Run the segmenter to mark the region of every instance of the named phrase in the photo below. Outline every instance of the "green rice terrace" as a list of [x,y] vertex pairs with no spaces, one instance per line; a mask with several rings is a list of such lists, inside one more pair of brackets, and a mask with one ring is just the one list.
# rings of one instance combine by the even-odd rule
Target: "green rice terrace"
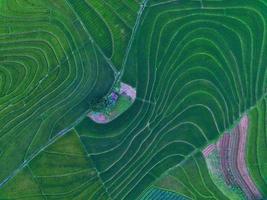
[[267,0],[0,0],[0,200],[262,200],[267,199]]

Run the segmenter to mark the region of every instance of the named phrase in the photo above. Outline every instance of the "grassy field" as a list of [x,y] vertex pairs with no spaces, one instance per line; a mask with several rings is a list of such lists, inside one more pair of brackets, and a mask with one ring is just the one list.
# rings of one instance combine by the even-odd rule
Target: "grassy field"
[[258,187],[260,191],[265,195],[263,196],[267,196],[267,173],[266,169],[267,163],[267,157],[266,153],[267,149],[266,139],[267,135],[266,124],[267,126],[266,110],[267,112],[266,105],[266,98],[258,104],[257,107],[252,110],[249,117],[250,117],[250,126],[248,139],[247,158],[247,164],[249,168],[249,171],[254,181]]
[[0,88],[4,87],[0,100],[0,149],[2,153],[0,159],[1,164],[0,171],[0,182],[4,181],[10,174],[44,147],[50,143],[57,134],[66,132],[65,130],[75,125],[81,116],[85,115],[92,101],[100,98],[108,92],[114,80],[114,72],[109,64],[90,39],[80,22],[65,2],[43,1],[3,1],[1,2],[0,35],[0,52],[1,80],[5,80]]
[[[263,0],[234,0],[230,1],[192,0],[169,1],[161,0],[32,0],[0,0],[0,175],[0,199],[88,199],[135,200],[154,184],[167,189],[170,182],[171,190],[191,199],[229,199],[216,186],[211,179],[204,160],[199,152],[207,145],[216,141],[222,133],[233,128],[243,116],[266,95],[267,79],[267,43],[267,2]],[[247,162],[252,176],[263,194],[267,195],[266,186],[265,149],[265,102],[252,111]],[[114,84],[121,81],[130,85],[137,90],[137,96],[132,106],[126,111],[108,124],[96,124],[86,116],[92,108],[112,91]]]
[[73,130],[53,144],[37,156],[20,171],[17,175],[0,190],[0,199],[44,199],[93,199],[91,200],[100,199],[107,200],[109,198],[99,178],[92,162],[85,152],[77,134],[74,130]]
[[86,29],[98,45],[103,52],[107,58],[111,59],[113,64],[117,69],[121,69],[123,59],[127,46],[129,40],[131,35],[132,29],[134,25],[138,9],[139,8],[137,3],[133,3],[129,5],[125,2],[108,1],[104,0],[97,1],[85,0],[78,1],[74,0],[66,0],[75,13],[77,17],[86,28]]
[[163,190],[153,187],[149,189],[141,198],[141,200],[160,200],[164,199],[173,200],[186,200],[187,198],[183,197],[185,196],[177,195],[176,193]]
[[[84,122],[77,126],[77,130],[96,164],[103,182],[114,199],[135,199],[137,195],[167,170],[181,162],[196,149],[201,149],[207,144],[217,139],[221,133],[232,128],[244,113],[248,111],[265,93],[266,82],[265,84],[266,59],[263,55],[266,51],[265,39],[266,6],[264,1],[222,1],[193,1],[163,2],[149,1],[140,20],[140,27],[137,31],[135,37],[122,78],[124,82],[132,84],[137,90],[137,98],[134,104],[126,113],[109,124],[102,127]],[[209,198],[215,198],[211,195],[220,195],[220,193],[211,194],[207,192]]]
[[170,170],[165,174],[159,180],[153,184],[155,187],[160,188],[174,192],[182,195],[190,199],[219,199],[217,200],[224,199],[230,199],[221,192],[215,185],[211,178],[204,158],[200,152],[193,156],[188,158],[188,160],[181,165]]

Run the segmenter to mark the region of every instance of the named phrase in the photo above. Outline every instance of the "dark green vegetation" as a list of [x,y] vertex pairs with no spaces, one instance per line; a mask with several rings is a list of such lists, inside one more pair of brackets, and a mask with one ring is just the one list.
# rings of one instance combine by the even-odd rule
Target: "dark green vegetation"
[[267,122],[267,110],[266,106],[267,106],[266,98],[258,104],[257,107],[252,110],[249,116],[251,120],[250,123],[250,127],[248,140],[247,157],[247,163],[250,173],[251,174],[254,181],[258,187],[260,191],[264,194],[263,196],[267,197],[267,139],[266,141],[267,135],[267,128],[266,130]]
[[84,199],[88,199],[92,200],[97,199],[107,200],[108,197],[102,184],[97,175],[97,172],[91,160],[86,155],[78,137],[75,131],[71,131],[65,136],[47,148],[35,158],[10,181],[0,190],[0,199],[25,199],[29,200],[42,199]]
[[[192,156],[179,166],[175,167],[164,174],[153,184],[154,188],[168,190],[187,197],[190,199],[222,199],[241,200],[246,198],[242,191],[237,188],[233,188],[229,185],[222,185],[223,179],[219,179],[218,177],[214,177],[214,172],[207,170],[217,170],[215,169],[208,169],[203,156],[200,152],[198,152]],[[267,178],[266,167],[267,163],[265,151],[266,147],[265,141],[266,135],[266,99],[264,99],[259,102],[255,108],[248,112],[249,116],[249,128],[247,146],[247,156],[246,154],[247,164],[251,177],[260,191],[263,197],[266,197],[266,176]],[[218,170],[222,173],[222,169]],[[259,134],[263,134],[260,137]]]
[[[131,200],[140,199],[148,187],[171,175],[182,185],[183,190],[172,190],[192,199],[228,199],[215,185],[210,178],[203,158],[198,152],[208,144],[218,139],[219,135],[236,124],[243,114],[252,108],[266,94],[267,80],[267,31],[267,0],[183,0],[177,1],[153,0],[61,0],[0,0],[0,199],[49,199],[97,199]],[[133,105],[124,113],[107,125],[96,124],[85,117],[93,105],[98,102],[111,91],[114,81],[119,78],[137,89],[137,97]],[[252,129],[256,133],[251,136],[248,162],[250,171],[256,183],[266,195],[266,175],[264,155],[266,144],[262,144],[261,138],[266,138],[264,132]],[[258,111],[254,111],[253,119],[260,129],[264,129],[266,120],[262,106],[258,106]],[[258,151],[255,159],[252,151]]]
[[178,195],[172,192],[161,190],[156,188],[152,188],[150,189],[142,196],[141,200],[161,200],[165,199],[172,200],[185,200],[188,199],[180,195]]
[[0,109],[0,137],[1,166],[0,181],[2,182],[23,166],[23,162],[27,162],[31,159],[41,150],[53,142],[54,138],[62,134],[69,128],[75,125],[81,116],[85,115],[92,102],[106,94],[114,80],[114,73],[109,65],[95,45],[90,39],[86,31],[69,6],[61,1],[27,1],[1,0],[0,37],[0,46],[1,88]]
[[159,188],[164,188],[185,196],[190,199],[216,199],[220,200],[225,199],[225,200],[230,199],[221,192],[216,186],[213,182],[210,176],[208,169],[206,165],[205,160],[200,152],[198,152],[193,156],[189,157],[188,161],[181,165],[170,170],[165,174],[158,181],[153,184]]
[[66,0],[66,1],[73,11],[73,12],[77,18],[83,25],[85,27],[88,34],[94,40],[98,47],[101,52],[103,52],[106,57],[111,60],[114,65],[120,70],[122,64],[124,55],[131,35],[132,29],[135,23],[137,12],[139,8],[138,0],[124,0],[120,1],[110,0],[83,0],[79,1],[75,0]]

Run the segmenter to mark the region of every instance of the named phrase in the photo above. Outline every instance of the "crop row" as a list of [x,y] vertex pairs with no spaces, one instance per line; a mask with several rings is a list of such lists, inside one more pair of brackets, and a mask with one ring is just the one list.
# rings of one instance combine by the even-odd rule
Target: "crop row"
[[182,162],[197,149],[201,149],[211,141],[217,139],[221,133],[232,127],[235,121],[239,118],[265,94],[266,57],[262,56],[266,53],[266,44],[264,39],[266,35],[266,3],[262,1],[250,2],[237,0],[232,2],[204,1],[202,5],[199,1],[169,1],[156,4],[148,2],[140,20],[140,26],[137,31],[122,77],[122,81],[136,88],[137,94],[136,100],[132,107],[109,124],[102,126],[93,123],[87,118],[76,128],[88,152],[94,161],[106,188],[113,199],[134,199],[149,185],[156,180],[167,170]]

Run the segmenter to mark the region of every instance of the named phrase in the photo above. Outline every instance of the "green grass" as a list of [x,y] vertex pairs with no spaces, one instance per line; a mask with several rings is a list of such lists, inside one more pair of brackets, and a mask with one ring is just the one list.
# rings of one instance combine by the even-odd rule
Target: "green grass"
[[267,162],[266,149],[267,151],[266,144],[266,132],[267,134],[266,127],[266,99],[265,99],[259,103],[256,108],[255,108],[250,112],[249,119],[250,119],[249,124],[248,145],[247,150],[247,154],[246,160],[250,175],[260,191],[262,192],[263,196],[267,196],[267,173],[266,168]]
[[105,55],[107,57],[111,59],[114,66],[119,70],[121,69],[124,56],[132,31],[133,26],[134,26],[138,8],[138,3],[132,2],[133,9],[127,5],[122,2],[122,0],[118,1],[119,2],[113,1],[100,0],[98,1],[95,0],[91,1],[86,0],[78,1],[68,0],[69,5],[71,6],[73,10],[93,39],[99,46]]
[[41,199],[39,200],[43,199],[40,189],[38,185],[34,180],[28,168],[25,168],[13,179],[7,185],[1,189],[0,194],[0,198],[3,199],[10,199],[19,198],[36,199],[36,200]]
[[159,188],[153,188],[153,187],[149,189],[141,198],[141,200],[159,200],[163,199],[174,200],[185,200],[188,199],[183,196],[179,195],[178,195],[172,192],[167,191],[158,189]]
[[[25,190],[25,194],[37,195],[37,185],[48,199],[85,199],[89,193],[95,192],[91,199],[106,199],[110,197],[115,200],[134,200],[157,180],[167,184],[174,183],[171,189],[190,198],[203,199],[228,199],[212,182],[202,156],[192,154],[218,138],[225,131],[232,127],[234,123],[266,94],[266,83],[267,47],[266,43],[267,5],[265,0],[246,1],[242,0],[222,1],[190,1],[186,0],[174,1],[152,0],[143,2],[146,6],[141,8],[142,0],[64,0],[60,1],[46,0],[11,1],[2,0],[0,4],[0,126],[0,192],[3,198],[13,198],[19,194],[10,192],[15,183],[22,186],[17,191]],[[128,83],[137,90],[137,98],[130,108],[111,122],[104,125],[95,124],[85,117],[93,105],[109,93],[116,78]],[[253,178],[265,195],[266,170],[265,165],[264,120],[266,115],[258,111],[251,118],[259,125],[252,125],[256,128],[249,137],[248,165]],[[125,101],[116,109],[121,110],[128,106]],[[55,175],[73,173],[69,176],[56,178]],[[21,177],[25,177],[26,182],[29,188],[21,183]],[[163,181],[164,174],[175,176]],[[260,166],[252,165],[256,158]],[[78,135],[74,132],[66,134],[73,127]],[[89,183],[91,176],[96,179]],[[48,175],[54,176],[50,178],[42,177]],[[75,191],[67,193],[72,187]],[[36,198],[42,197],[40,192]]]
[[200,152],[199,152],[194,156],[189,157],[187,161],[180,166],[178,166],[170,170],[166,173],[158,180],[154,184],[155,187],[162,188],[166,190],[169,190],[187,197],[190,199],[219,199],[217,200],[224,199],[230,199],[222,193],[216,186],[213,181],[208,171],[207,164],[206,166],[205,160]]
[[54,137],[75,125],[81,116],[85,115],[91,103],[107,94],[114,81],[114,72],[110,65],[93,43],[73,12],[65,1],[58,2],[50,1],[5,1],[1,2],[0,32],[0,55],[1,79],[5,80],[4,91],[1,91],[0,104],[0,148],[2,153],[0,159],[1,164],[0,171],[0,178],[1,182],[15,170],[21,167],[23,162],[28,162],[39,150],[47,145]]
[[119,96],[119,97],[114,107],[114,108],[111,109],[111,112],[118,113],[120,114],[121,113],[125,112],[132,104],[131,99],[130,101],[129,97],[123,96]]
[[29,198],[38,199],[83,199],[83,198],[95,200],[96,198],[101,199],[100,197],[107,199],[109,198],[105,191],[92,162],[85,152],[77,134],[72,130],[63,137],[42,152],[28,164],[12,179],[0,190],[0,199],[31,199]]
[[[124,115],[110,123],[101,127],[93,124],[87,124],[86,120],[76,127],[89,152],[93,153],[93,159],[108,190],[114,199],[133,199],[147,187],[165,171],[183,161],[185,157],[196,149],[201,149],[208,143],[217,139],[220,134],[232,127],[234,123],[264,95],[265,80],[266,60],[263,55],[266,51],[266,44],[262,44],[266,28],[266,5],[261,1],[248,2],[239,0],[230,2],[208,1],[203,1],[203,9],[200,1],[184,1],[175,2],[163,2],[157,5],[151,0],[140,20],[141,25],[137,31],[121,81],[126,82],[137,88],[137,101]],[[211,200],[215,195],[218,199],[226,197],[221,193],[217,191],[214,184],[210,182],[215,192],[211,192],[203,186],[202,190]],[[183,147],[175,142],[180,140],[187,142],[187,146]],[[198,183],[201,177],[199,174],[194,180]],[[258,21],[256,26],[252,21]],[[186,170],[194,167],[190,165]],[[202,181],[209,183],[208,179]],[[199,198],[202,196],[196,192]]]

